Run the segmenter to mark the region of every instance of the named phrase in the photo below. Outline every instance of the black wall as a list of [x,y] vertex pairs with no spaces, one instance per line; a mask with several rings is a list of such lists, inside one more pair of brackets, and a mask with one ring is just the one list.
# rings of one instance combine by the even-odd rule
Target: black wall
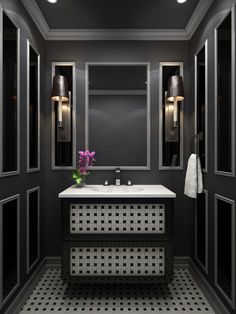
[[[150,88],[151,100],[151,171],[122,171],[121,175],[121,179],[123,183],[127,182],[129,178],[135,184],[162,184],[174,191],[177,195],[174,214],[174,233],[175,255],[180,256],[189,256],[193,246],[193,226],[194,208],[193,204],[183,195],[185,171],[158,171],[158,151],[159,91],[159,62],[168,61],[182,61],[184,64],[184,78],[186,94],[184,106],[184,169],[186,166],[186,158],[189,156],[191,135],[194,126],[189,123],[193,109],[193,101],[189,96],[190,84],[191,82],[189,72],[189,42],[171,42],[167,41],[153,42],[129,42],[125,41],[121,42],[103,41],[86,42],[66,41],[51,41],[47,42],[45,85],[46,91],[45,95],[46,113],[45,130],[48,135],[46,144],[44,157],[47,164],[46,179],[46,187],[47,193],[46,200],[47,204],[46,223],[45,227],[46,237],[46,255],[60,255],[61,240],[60,236],[61,228],[60,202],[57,197],[57,194],[72,184],[71,178],[71,173],[67,171],[51,171],[51,144],[50,140],[51,124],[51,119],[50,115],[51,109],[50,97],[51,81],[51,62],[60,62],[67,61],[76,62],[76,94],[77,126],[76,130],[77,142],[76,151],[84,149],[85,141],[85,62],[150,62],[151,68],[151,84]],[[88,180],[88,184],[101,184],[107,179],[114,182],[115,171],[91,171]]]
[[[41,95],[44,95],[44,71],[45,49],[45,42],[23,6],[19,0],[0,0],[0,2],[9,15],[15,22],[20,29],[20,174],[8,177],[0,177],[0,198],[1,200],[16,194],[20,194],[20,288],[16,291],[18,292],[35,269],[35,267],[27,276],[26,271],[26,191],[40,185],[41,193],[41,223],[44,219],[45,195],[44,182],[45,178],[43,174],[45,170],[43,154],[43,150],[41,150],[41,171],[32,173],[27,173],[27,144],[26,139],[27,135],[26,122],[27,113],[26,109],[27,103],[26,99],[27,95],[26,85],[27,67],[27,39],[29,39],[36,48],[41,56]],[[44,232],[43,224],[42,222],[41,235],[41,258],[45,255],[44,242]],[[44,124],[43,105],[43,96],[41,99],[41,124]],[[45,135],[41,131],[41,147],[45,145],[44,142]],[[12,300],[11,298],[2,311],[3,313]]]
[[[209,230],[209,241],[208,245],[209,249],[208,251],[209,257],[209,272],[207,276],[203,271],[203,273],[207,280],[218,293],[217,289],[215,289],[214,280],[214,272],[215,268],[214,259],[214,219],[215,215],[214,202],[214,194],[218,194],[236,201],[235,190],[236,192],[236,179],[214,174],[214,29],[221,21],[226,13],[236,1],[232,0],[215,0],[190,42],[190,51],[191,77],[194,77],[194,55],[201,47],[206,39],[208,39],[208,71],[209,75],[208,84],[208,140],[208,172],[204,176],[205,189],[208,190],[208,194],[209,222],[208,226]],[[194,83],[192,80],[191,90],[193,93],[194,87]],[[231,309],[228,305],[228,307],[231,313],[236,313],[236,311]],[[219,295],[227,306],[227,304],[220,294]]]

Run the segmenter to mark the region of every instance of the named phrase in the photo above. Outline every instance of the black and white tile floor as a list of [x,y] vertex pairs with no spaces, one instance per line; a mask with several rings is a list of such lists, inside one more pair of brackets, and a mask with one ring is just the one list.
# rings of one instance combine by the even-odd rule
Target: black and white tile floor
[[60,278],[60,269],[47,269],[20,312],[21,314],[30,313],[94,313],[114,313],[118,314],[137,313],[187,313],[197,313],[199,314],[214,313],[206,298],[197,285],[187,268],[176,268],[174,272],[174,280],[168,287],[153,285],[128,285],[124,286],[118,285],[109,286],[103,285],[65,285]]

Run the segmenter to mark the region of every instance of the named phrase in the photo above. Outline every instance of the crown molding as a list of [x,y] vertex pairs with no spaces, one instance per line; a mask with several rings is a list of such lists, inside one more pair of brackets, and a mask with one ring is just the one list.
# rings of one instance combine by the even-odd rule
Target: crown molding
[[38,5],[35,0],[21,0],[23,4],[27,10],[33,21],[44,38],[45,39],[47,39],[47,37],[50,31],[50,29],[47,22],[42,13]]
[[193,13],[185,29],[188,39],[192,39],[191,38],[199,25],[200,25],[201,22],[206,13],[213,2],[215,0],[200,0]]
[[84,30],[70,29],[51,29],[47,36],[46,40],[145,40],[149,41],[156,40],[186,40],[186,35],[185,30],[170,30],[140,29],[101,29],[97,30],[91,29]]
[[83,41],[90,40],[134,40],[151,41],[164,40],[168,41],[179,40],[189,40],[192,36],[199,25],[210,6],[214,0],[200,0],[193,13],[185,29],[96,29],[50,29],[50,28],[39,7],[35,0],[21,0],[45,40],[55,41],[64,40],[78,40],[76,41],[85,40]]

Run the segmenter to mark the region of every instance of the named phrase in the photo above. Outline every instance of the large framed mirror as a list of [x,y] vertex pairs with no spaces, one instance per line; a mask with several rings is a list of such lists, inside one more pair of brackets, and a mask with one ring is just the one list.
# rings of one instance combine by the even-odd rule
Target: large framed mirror
[[4,305],[14,293],[20,284],[20,198],[19,194],[7,198],[0,201],[0,231],[1,229],[0,238],[0,302],[0,308]]
[[220,195],[215,194],[215,284],[216,286],[225,298],[231,305],[234,309],[235,307],[235,252],[235,201],[227,198]]
[[159,170],[179,170],[183,169],[183,105],[178,101],[178,119],[179,123],[176,127],[173,122],[174,114],[174,106],[172,102],[168,102],[167,99],[168,81],[170,77],[175,75],[179,75],[183,77],[183,62],[160,62],[159,87]]
[[215,30],[215,173],[220,175],[233,176],[235,175],[235,20],[234,7],[224,18],[224,19]]
[[27,168],[28,172],[37,171],[40,169],[40,56],[32,45],[28,39],[27,41]]
[[2,41],[0,47],[0,56],[1,60],[0,73],[0,95],[1,99],[0,114],[0,119],[1,123],[0,130],[0,145],[1,149],[0,156],[0,174],[3,176],[14,175],[19,173],[20,161],[19,147],[20,135],[19,129],[20,119],[19,115],[20,97],[19,89],[20,75],[20,66],[19,57],[20,51],[19,47],[20,43],[20,31],[14,22],[7,13],[7,12],[0,7],[1,33],[1,37]]
[[69,101],[62,104],[62,124],[60,127],[58,124],[58,102],[52,100],[52,170],[64,170],[75,169],[76,165],[76,100],[76,62],[53,62],[52,65],[52,80],[55,75],[61,75],[66,77],[68,83],[69,97]]
[[208,146],[207,144],[208,124],[207,120],[208,118],[207,112],[208,114],[208,41],[206,40],[204,44],[201,48],[195,55],[195,132],[198,136],[198,153],[203,171],[207,171],[208,166],[207,163],[207,150]]
[[96,165],[92,168],[99,170],[120,168],[130,170],[145,170],[150,169],[150,67],[149,63],[86,63],[86,149],[96,151]]

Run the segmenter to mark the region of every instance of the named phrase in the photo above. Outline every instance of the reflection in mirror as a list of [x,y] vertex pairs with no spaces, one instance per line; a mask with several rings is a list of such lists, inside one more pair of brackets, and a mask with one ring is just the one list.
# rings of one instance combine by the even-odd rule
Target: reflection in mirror
[[234,64],[232,64],[232,60],[234,60],[234,56],[232,54],[232,32],[232,14],[230,12],[224,20],[216,30],[216,78],[216,171],[229,173],[233,173],[233,166],[234,160],[232,160],[232,135],[232,121],[234,121],[232,107],[232,69],[234,69]]
[[28,260],[27,261],[28,271],[30,270],[34,263],[38,260],[39,256],[39,188],[35,188],[27,192],[28,201],[27,208],[27,229],[28,227],[27,242],[28,240],[27,246],[28,250],[27,255]]
[[216,196],[216,244],[216,283],[226,296],[230,300],[232,300],[232,289],[235,279],[234,275],[231,270],[235,268],[232,261],[234,260],[233,254],[232,247],[234,247],[234,243],[232,243],[234,226],[232,230],[232,220],[234,225],[235,225],[233,219],[235,215],[232,214],[234,210],[234,206],[233,201],[224,198],[219,196]]
[[18,235],[19,237],[18,230],[18,198],[10,198],[12,199],[2,201],[2,228],[3,228],[2,232],[3,238],[2,249],[3,265],[2,272],[3,282],[2,293],[3,301],[8,296],[18,283]]
[[160,123],[159,148],[160,146],[159,155],[159,165],[160,169],[178,168],[182,167],[182,148],[181,144],[182,134],[182,118],[180,102],[178,102],[178,121],[180,121],[176,127],[173,122],[174,109],[173,102],[168,102],[166,98],[168,87],[168,80],[171,76],[178,75],[183,76],[183,70],[182,63],[163,63],[163,61],[160,65]]
[[86,148],[96,151],[96,164],[95,169],[111,169],[118,167],[125,169],[147,169],[149,166],[149,99],[148,85],[149,80],[148,75],[148,64],[89,64],[87,68],[88,88],[86,126]]
[[58,103],[53,101],[54,114],[55,112],[53,131],[54,132],[53,137],[53,150],[52,154],[53,162],[53,169],[59,169],[71,167],[75,166],[74,152],[75,148],[75,138],[73,121],[73,117],[75,109],[75,88],[74,84],[75,76],[75,63],[53,63],[53,67],[52,72],[53,76],[56,75],[61,75],[66,77],[68,82],[69,98],[69,102],[63,102],[62,107],[62,125],[61,127],[57,125],[58,117]]
[[3,10],[3,58],[2,77],[3,79],[1,83],[2,84],[2,98],[2,136],[2,173],[9,173],[18,171],[18,104],[19,100],[18,89],[18,29],[14,24],[9,18]]
[[195,94],[196,100],[195,98],[196,122],[196,132],[199,136],[199,156],[201,163],[202,169],[207,169],[206,161],[207,155],[206,139],[207,133],[207,61],[206,63],[207,57],[207,41],[195,57],[195,74],[196,78],[195,87]]
[[207,228],[208,219],[207,206],[208,208],[207,199],[207,191],[204,191],[204,193],[198,194],[197,197],[196,218],[196,258],[206,271],[207,271],[207,243],[208,237],[207,233],[208,227]]
[[37,53],[28,42],[28,101],[28,130],[29,134],[28,135],[29,146],[28,155],[29,153],[28,160],[28,170],[39,169],[39,111],[40,106],[39,101],[39,73],[40,69],[39,60],[39,56]]

